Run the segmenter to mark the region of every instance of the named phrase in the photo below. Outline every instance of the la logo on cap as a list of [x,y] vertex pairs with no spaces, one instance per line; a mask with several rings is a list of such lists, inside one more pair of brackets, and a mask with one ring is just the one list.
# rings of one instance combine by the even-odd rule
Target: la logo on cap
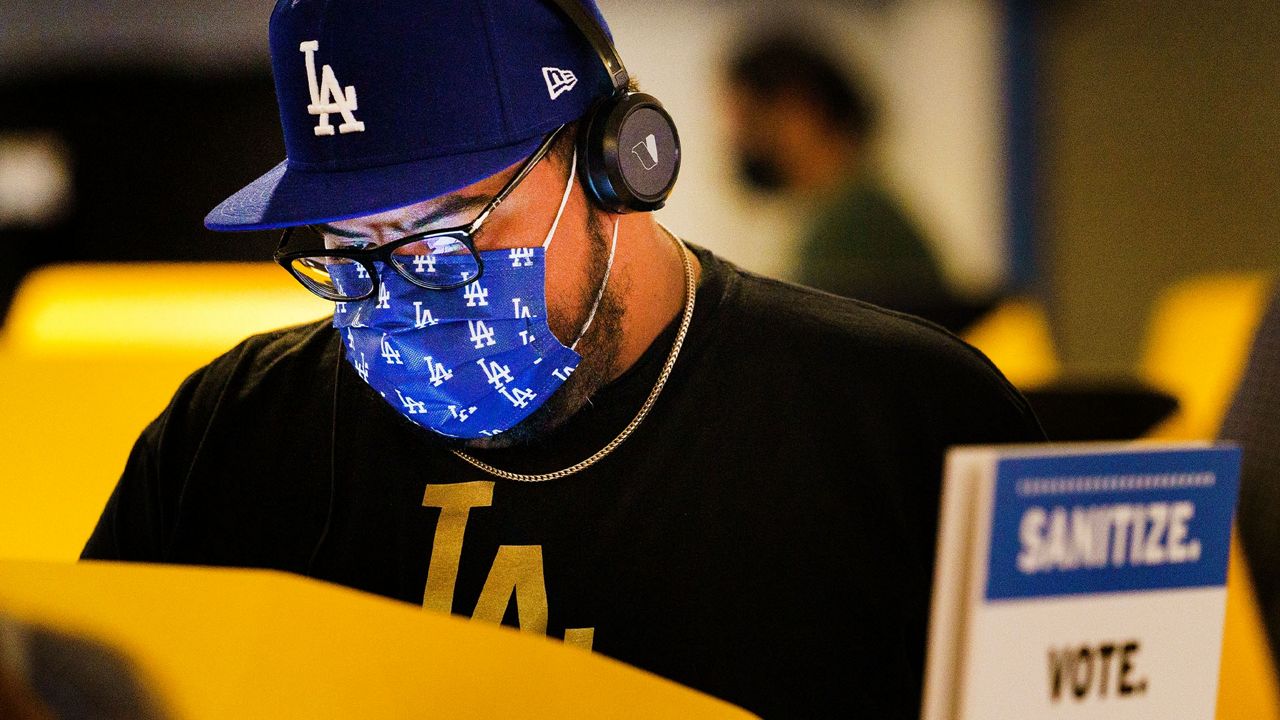
[[320,45],[315,40],[302,42],[298,49],[305,54],[307,77],[311,101],[307,108],[309,114],[319,116],[319,121],[313,132],[317,136],[331,136],[335,132],[329,121],[329,114],[340,113],[344,120],[338,127],[338,132],[342,134],[365,131],[365,124],[355,118],[354,112],[357,108],[356,90],[352,84],[342,88],[331,66],[326,64],[321,67],[322,76],[317,79],[314,56]]

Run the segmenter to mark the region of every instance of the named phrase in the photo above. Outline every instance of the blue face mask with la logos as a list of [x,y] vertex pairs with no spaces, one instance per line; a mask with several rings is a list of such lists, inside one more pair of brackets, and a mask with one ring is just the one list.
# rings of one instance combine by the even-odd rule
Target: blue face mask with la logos
[[[563,200],[543,247],[505,249],[481,252],[485,272],[479,280],[456,290],[441,291],[419,288],[391,269],[377,264],[381,288],[376,297],[336,306],[333,324],[343,336],[345,357],[363,379],[393,407],[419,426],[451,438],[474,439],[503,433],[528,417],[562,386],[582,358],[574,349],[561,343],[548,327],[545,288],[545,254],[564,209]],[[445,255],[429,259],[436,272],[456,275],[471,259]],[[600,303],[609,274],[607,270],[579,338],[585,333]],[[361,265],[340,266],[354,286]],[[615,221],[608,268],[616,251],[617,226]],[[334,280],[341,286],[344,279],[336,272]]]

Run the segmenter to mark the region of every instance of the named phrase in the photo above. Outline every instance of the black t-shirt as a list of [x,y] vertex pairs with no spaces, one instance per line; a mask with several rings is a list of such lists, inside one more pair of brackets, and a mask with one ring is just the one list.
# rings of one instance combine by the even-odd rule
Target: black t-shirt
[[[918,716],[943,454],[953,444],[1041,441],[1042,433],[1026,403],[983,356],[945,332],[914,318],[753,275],[698,249],[703,271],[693,321],[675,369],[648,418],[620,448],[579,474],[539,484],[500,480],[466,464],[368,388],[341,356],[342,343],[327,321],[255,336],[188,378],[164,413],[144,431],[82,557],[270,568],[292,571],[418,604],[513,625],[582,645],[769,716],[849,714],[883,719]],[[535,447],[475,453],[495,466],[519,472],[546,472],[570,466],[600,449],[632,419],[653,385],[675,337],[674,322],[627,373],[597,394],[590,405]]]

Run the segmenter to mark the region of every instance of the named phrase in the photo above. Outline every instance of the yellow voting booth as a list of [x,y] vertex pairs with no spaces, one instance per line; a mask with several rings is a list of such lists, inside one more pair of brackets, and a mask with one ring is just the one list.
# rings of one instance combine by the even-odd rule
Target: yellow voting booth
[[20,286],[0,337],[0,436],[5,439],[4,463],[0,470],[0,558],[66,560],[77,557],[126,461],[130,447],[143,428],[158,415],[185,377],[250,334],[323,318],[333,306],[313,296],[273,263],[107,263],[50,266],[31,273]]
[[175,717],[187,720],[238,718],[556,718],[579,717],[642,718],[744,718],[752,715],[723,702],[594,653],[494,625],[469,621],[308,579],[267,571],[155,566],[114,563],[32,563],[0,561],[0,613],[104,641],[124,652],[135,663],[143,681]]

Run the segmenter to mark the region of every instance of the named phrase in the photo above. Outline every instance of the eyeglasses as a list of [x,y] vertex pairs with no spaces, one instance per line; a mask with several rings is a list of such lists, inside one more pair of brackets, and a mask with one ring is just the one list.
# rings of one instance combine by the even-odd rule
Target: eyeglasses
[[[337,302],[353,302],[372,297],[379,289],[377,262],[390,267],[401,276],[418,287],[431,290],[452,290],[474,282],[483,275],[483,261],[473,239],[491,213],[507,198],[548,152],[564,125],[549,134],[539,147],[468,225],[459,227],[415,233],[373,248],[331,248],[284,251],[297,228],[285,228],[274,256],[275,261],[287,270],[306,288],[321,298]],[[305,226],[323,242],[325,237],[313,227]]]

